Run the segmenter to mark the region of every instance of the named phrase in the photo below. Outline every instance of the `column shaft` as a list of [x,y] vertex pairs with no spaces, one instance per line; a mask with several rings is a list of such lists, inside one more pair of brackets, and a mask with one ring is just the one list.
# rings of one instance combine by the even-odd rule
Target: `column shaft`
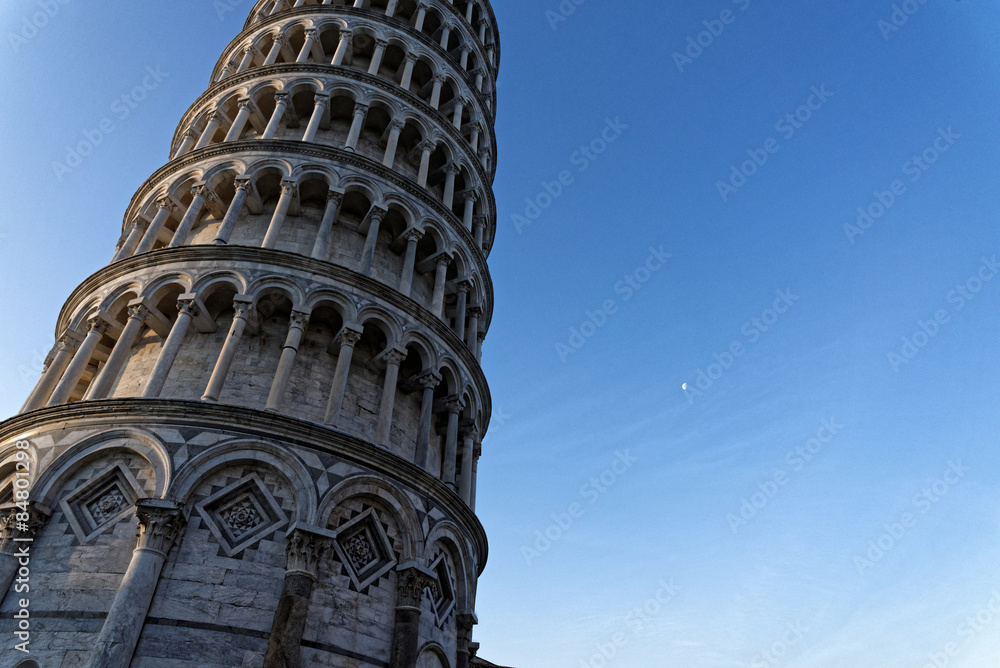
[[202,401],[218,401],[225,383],[240,342],[247,325],[247,320],[250,316],[251,304],[247,301],[238,301],[231,327],[205,392],[202,397]]
[[339,419],[345,396],[346,390],[354,348],[361,336],[362,331],[351,328],[345,328],[340,336],[340,349],[326,414],[324,420],[325,424],[336,425]]
[[60,339],[55,356],[21,409],[20,413],[30,412],[46,405],[54,389],[71,361],[78,342],[67,335]]
[[174,206],[168,198],[163,198],[157,201],[158,207],[157,212],[146,231],[141,241],[135,251],[135,255],[143,254],[152,250],[158,238],[166,223],[169,219]]
[[275,211],[271,220],[261,247],[264,248],[274,248],[277,244],[279,236],[295,193],[296,183],[289,181],[285,181],[281,183],[282,191]]
[[105,323],[97,317],[89,322],[89,330],[85,338],[53,392],[47,404],[49,406],[54,406],[62,404],[68,401],[90,363],[94,353],[107,327]]
[[180,310],[168,336],[163,344],[156,363],[150,375],[142,395],[143,398],[155,398],[159,397],[165,383],[192,321],[198,311],[192,302],[179,303]]
[[387,357],[387,365],[385,373],[376,434],[376,443],[388,447],[390,440],[393,412],[400,364],[406,357],[406,350],[392,350]]
[[223,221],[218,229],[213,243],[217,245],[224,245],[228,243],[237,222],[241,214],[249,193],[249,189],[250,183],[248,179],[242,178],[236,178],[236,189],[234,197]]
[[327,205],[324,214],[311,255],[315,259],[327,261],[330,254],[333,230],[337,220],[343,200],[343,194],[335,191],[329,191],[328,196]]
[[148,309],[140,303],[129,307],[129,318],[108,359],[102,366],[94,380],[89,387],[84,399],[89,400],[98,400],[106,398],[110,392],[111,388],[131,354],[132,347],[144,327],[144,322],[149,313]]
[[192,190],[194,196],[184,216],[167,247],[176,247],[185,244],[190,233],[194,225],[200,217],[209,191],[203,186],[197,186]]
[[304,313],[293,312],[290,321],[289,331],[280,357],[279,362],[266,405],[265,409],[275,411],[281,410],[298,350],[308,318],[308,314]]

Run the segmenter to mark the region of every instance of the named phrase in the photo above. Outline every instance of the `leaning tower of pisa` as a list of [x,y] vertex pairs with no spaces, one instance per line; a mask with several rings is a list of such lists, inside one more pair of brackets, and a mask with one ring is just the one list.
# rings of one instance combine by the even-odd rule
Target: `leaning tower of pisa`
[[[473,637],[477,580],[487,560],[487,538],[475,514],[477,464],[492,405],[479,357],[492,314],[492,288],[487,262],[495,231],[495,86],[499,55],[497,23],[487,0],[262,0],[218,61],[208,88],[181,119],[165,165],[144,182],[127,207],[122,234],[111,263],[79,284],[61,311],[46,369],[18,415],[0,424],[0,632],[5,637],[0,667],[27,665],[98,668],[377,667],[463,668],[480,663]],[[31,655],[7,649],[26,638]]]

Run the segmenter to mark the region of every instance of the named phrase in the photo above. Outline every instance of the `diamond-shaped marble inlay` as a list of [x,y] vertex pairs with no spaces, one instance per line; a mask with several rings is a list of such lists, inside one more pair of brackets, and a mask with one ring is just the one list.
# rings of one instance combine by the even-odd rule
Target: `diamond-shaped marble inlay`
[[112,525],[116,523],[132,512],[136,500],[144,495],[141,487],[130,470],[122,464],[118,464],[93,477],[60,503],[71,527],[81,543],[86,543]]
[[355,586],[360,592],[383,575],[395,565],[396,560],[390,544],[374,510],[370,508],[339,529],[334,546]]
[[431,587],[431,594],[437,625],[442,626],[455,606],[455,595],[449,568],[443,553],[431,568],[437,576],[435,584]]
[[287,522],[288,518],[272,495],[257,475],[253,473],[215,493],[196,505],[196,509],[205,521],[209,529],[217,538],[228,556],[234,556],[271,534]]

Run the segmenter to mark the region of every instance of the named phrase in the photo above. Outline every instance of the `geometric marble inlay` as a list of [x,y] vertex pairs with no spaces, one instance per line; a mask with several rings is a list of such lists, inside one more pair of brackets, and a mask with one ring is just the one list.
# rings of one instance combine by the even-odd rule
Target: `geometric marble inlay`
[[81,543],[87,543],[108,527],[116,523],[132,512],[137,499],[144,495],[141,486],[127,467],[120,463],[99,474],[61,501],[61,507],[72,529]]
[[285,524],[289,520],[279,505],[254,472],[200,502],[195,507],[222,546],[226,554],[231,557],[250,547]]
[[436,575],[436,581],[431,587],[431,597],[436,619],[436,625],[443,626],[455,605],[455,595],[451,577],[445,557],[441,554],[431,569]]
[[349,575],[358,591],[363,590],[395,566],[396,560],[389,541],[373,509],[369,509],[338,529],[335,547],[341,562],[345,564]]

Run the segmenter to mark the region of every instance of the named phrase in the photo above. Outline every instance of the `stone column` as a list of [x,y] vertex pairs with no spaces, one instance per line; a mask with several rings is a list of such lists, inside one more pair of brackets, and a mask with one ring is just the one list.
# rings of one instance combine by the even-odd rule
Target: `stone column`
[[58,341],[53,359],[44,371],[39,381],[21,409],[20,413],[30,412],[46,405],[56,386],[72,359],[81,342],[80,338],[75,332],[67,331]]
[[421,152],[421,157],[418,174],[418,185],[426,188],[428,183],[430,159],[432,151],[436,148],[436,143],[429,141],[424,141],[417,147]]
[[150,375],[142,395],[143,398],[158,398],[160,394],[193,319],[199,315],[199,307],[194,294],[183,294],[178,299],[179,313],[171,329],[170,333],[164,342],[155,365]]
[[473,232],[476,248],[481,251],[483,248],[484,234],[486,223],[486,216],[475,216],[473,224]]
[[317,32],[315,28],[311,28],[304,31],[305,39],[303,46],[296,58],[296,63],[306,63],[316,40]]
[[286,180],[281,181],[281,194],[274,213],[271,220],[261,247],[263,248],[272,249],[276,246],[289,209],[296,192],[297,185],[294,181]]
[[265,129],[264,133],[262,134],[261,139],[266,140],[273,139],[275,136],[282,120],[288,105],[288,93],[279,92],[275,94],[276,105],[268,124]]
[[327,205],[324,214],[311,255],[313,259],[327,261],[330,254],[333,230],[340,212],[344,197],[344,193],[330,190],[327,197]]
[[145,228],[145,222],[140,218],[136,218],[130,225],[122,245],[118,248],[112,260],[112,263],[128,258],[132,255],[142,236]]
[[378,75],[388,42],[385,40],[377,39],[375,48],[368,72],[371,75],[376,76]]
[[210,143],[215,134],[222,122],[222,117],[217,111],[211,113],[207,123],[199,139],[193,150],[201,149]]
[[152,250],[160,234],[175,208],[174,204],[168,197],[164,197],[157,200],[157,212],[146,231],[141,241],[135,251],[135,255],[143,254]]
[[469,308],[469,323],[465,337],[465,341],[470,350],[475,354],[477,343],[477,339],[479,331],[479,321],[483,313],[483,309],[479,305]]
[[397,603],[394,624],[389,668],[415,668],[419,646],[419,625],[421,614],[421,605],[424,589],[432,584],[435,579],[432,575],[414,565],[407,568],[397,568]]
[[284,44],[284,37],[281,35],[277,35],[274,39],[272,46],[264,61],[262,66],[268,66],[274,64]]
[[457,395],[444,400],[443,405],[448,415],[447,431],[442,470],[442,479],[452,490],[456,490],[456,468],[458,449],[457,445],[459,428],[459,416],[465,405],[463,400]]
[[398,290],[403,296],[410,296],[411,292],[415,269],[415,265],[417,246],[420,239],[424,236],[423,232],[415,228],[411,228],[405,231],[403,235],[407,241],[403,267]]
[[447,51],[451,32],[453,28],[447,24],[442,27],[442,31],[440,45],[443,50]]
[[371,275],[380,227],[384,212],[374,208],[370,216],[369,227],[361,257],[360,273],[370,276]]
[[317,93],[314,98],[315,102],[314,109],[306,128],[302,141],[305,142],[313,142],[318,134],[318,131],[328,108],[330,101],[330,96],[327,94],[321,94]]
[[432,370],[423,373],[409,381],[414,390],[420,390],[422,394],[419,426],[417,433],[414,463],[425,470],[428,468],[428,458],[430,450],[430,433],[433,417],[434,391],[442,380],[442,375]]
[[474,422],[470,422],[463,425],[463,434],[462,465],[459,489],[459,493],[463,501],[471,507],[472,493],[473,469],[475,442],[478,437],[478,429]]
[[387,365],[384,377],[382,398],[380,404],[375,443],[389,448],[394,405],[400,364],[406,359],[408,352],[404,349],[392,349],[386,354],[385,359]]
[[149,309],[137,299],[138,303],[133,303],[128,306],[129,318],[108,359],[101,367],[84,396],[84,400],[98,400],[106,398],[110,391],[111,387],[129,358],[134,344],[145,325],[145,320],[150,314]]
[[485,339],[486,334],[483,332],[479,332],[477,335],[477,343],[475,352],[475,356],[477,361],[481,362],[482,349],[482,345]]
[[253,46],[249,46],[244,49],[244,54],[242,59],[237,68],[236,73],[241,73],[249,69],[256,54],[256,50]]
[[308,313],[293,311],[290,318],[289,329],[270,391],[265,410],[277,411],[281,410],[297,354],[309,316]]
[[182,156],[191,150],[198,138],[198,135],[190,128],[184,133],[182,142],[173,156],[174,159]]
[[476,509],[478,477],[478,463],[481,456],[481,443],[477,443],[474,453],[472,477],[472,487],[470,497],[470,508],[474,513]]
[[398,4],[398,0],[389,0],[386,10],[386,16],[390,18],[394,16]]
[[26,558],[30,561],[34,539],[42,529],[52,513],[49,509],[30,501],[27,512],[16,506],[4,509],[0,514],[0,604],[2,604],[22,566],[30,568],[30,564],[22,564],[21,560]]
[[67,368],[48,401],[47,406],[56,406],[67,402],[79,383],[81,378],[89,365],[94,353],[104,334],[110,326],[100,317],[93,317],[88,322],[88,333]]
[[360,327],[345,325],[339,336],[340,349],[326,414],[324,420],[326,425],[336,425],[340,415],[346,390],[354,348],[360,339],[362,334]]
[[333,60],[331,64],[335,66],[339,66],[350,63],[349,52],[352,52],[352,32],[345,30],[341,30],[339,37],[339,42]]
[[475,125],[471,131],[469,143],[474,152],[478,152],[479,148],[480,134],[479,126]]
[[253,305],[250,299],[245,296],[237,296],[234,301],[235,311],[231,327],[202,399],[204,401],[217,402],[220,396],[243,334],[252,315]]
[[231,127],[223,141],[226,142],[236,141],[240,139],[252,112],[251,103],[250,98],[243,97],[238,100],[238,105],[239,111]]
[[469,58],[471,53],[471,49],[467,46],[463,46],[461,51],[460,64],[460,68],[464,71],[468,71],[468,66]]
[[333,550],[334,534],[322,529],[298,524],[288,533],[286,551],[286,570],[283,588],[273,620],[263,668],[302,668],[301,644],[306,626],[311,595],[318,577],[320,563]]
[[183,529],[185,523],[181,505],[161,499],[143,499],[137,502],[136,514],[139,522],[139,537],[132,558],[101,631],[84,668],[128,668],[146,618],[167,554]]
[[383,166],[390,168],[393,167],[398,146],[400,135],[404,127],[404,122],[397,120],[393,120],[390,125],[390,130],[386,148],[383,160]]
[[471,642],[474,626],[478,623],[478,619],[473,611],[457,614],[457,630],[458,654],[456,668],[469,668],[470,662],[470,651],[469,646]]
[[475,192],[470,192],[465,195],[463,222],[464,226],[468,231],[473,232],[474,207],[478,197]]
[[456,178],[460,169],[455,164],[450,164],[445,168],[446,177],[442,200],[444,205],[449,209],[453,208]]
[[426,17],[427,8],[425,4],[419,2],[418,6],[418,10],[414,26],[415,30],[419,32],[422,31]]
[[235,180],[235,194],[225,217],[217,231],[213,243],[217,245],[227,245],[237,222],[242,212],[249,193],[250,179],[243,177],[237,177]]
[[417,59],[416,55],[410,54],[406,54],[404,62],[404,69],[401,78],[400,85],[403,89],[408,90],[410,89],[412,81],[412,76]]
[[191,191],[194,196],[182,220],[179,224],[168,247],[177,247],[185,244],[190,233],[193,227],[200,217],[206,201],[212,195],[204,183],[198,183],[193,186]]
[[436,110],[439,109],[440,99],[445,78],[439,75],[434,77],[431,98],[429,102],[430,106]]
[[453,126],[457,129],[461,130],[464,109],[467,104],[466,100],[460,97],[455,103],[453,114]]
[[468,296],[472,286],[471,281],[463,280],[457,283],[457,299],[454,331],[460,340],[464,337],[466,330],[466,313],[468,302]]
[[434,287],[431,307],[430,311],[443,320],[444,314],[444,303],[447,269],[451,259],[446,255],[442,255],[437,259]]
[[352,124],[347,138],[345,144],[345,149],[351,151],[355,151],[363,128],[363,125],[369,109],[368,105],[357,103],[354,108]]

